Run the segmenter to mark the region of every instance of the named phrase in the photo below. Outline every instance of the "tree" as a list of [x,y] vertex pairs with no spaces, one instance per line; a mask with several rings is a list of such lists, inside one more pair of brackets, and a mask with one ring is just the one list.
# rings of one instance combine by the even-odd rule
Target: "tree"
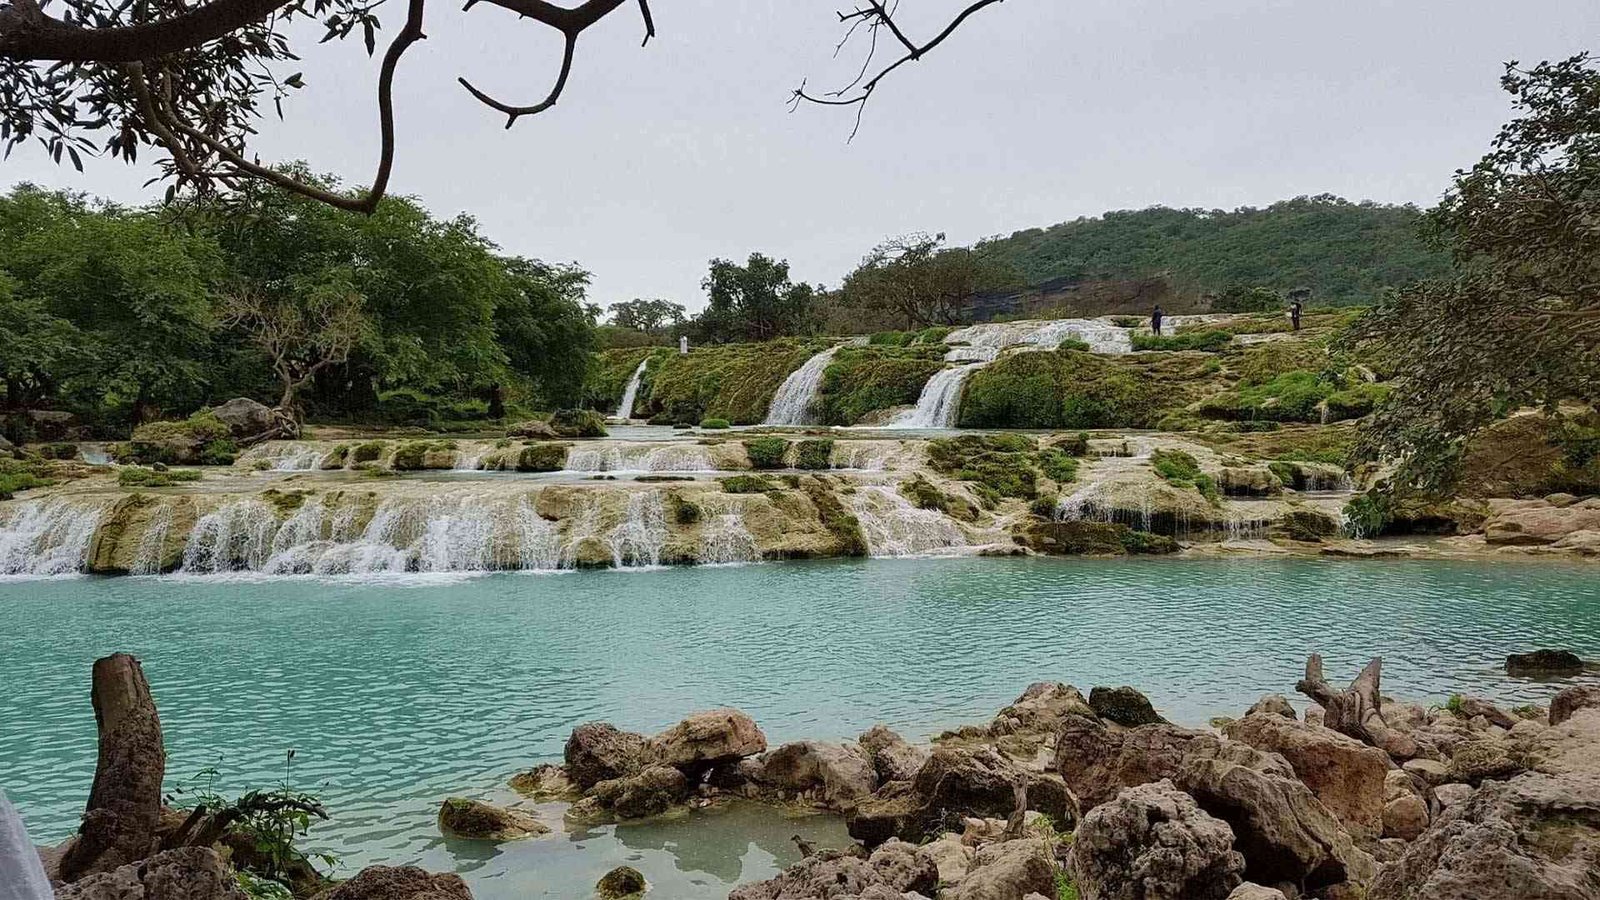
[[[11,145],[36,137],[59,164],[64,156],[81,171],[83,155],[101,152],[133,161],[142,147],[159,147],[170,200],[181,192],[209,193],[260,181],[336,208],[372,214],[386,194],[397,147],[393,86],[402,58],[422,37],[426,0],[406,0],[405,22],[387,44],[377,78],[379,158],[369,188],[356,194],[258,162],[248,146],[268,101],[281,113],[282,99],[305,84],[302,73],[281,74],[297,57],[286,34],[308,19],[326,26],[324,41],[359,33],[369,56],[376,52],[380,0],[153,0],[110,4],[101,0],[59,0],[49,13],[38,0],[10,0],[0,8],[0,139]],[[838,17],[847,32],[840,46],[855,40],[867,48],[860,76],[839,91],[813,96],[802,82],[792,101],[858,107],[858,118],[884,77],[941,45],[969,16],[1001,0],[976,0],[927,41],[915,41],[881,0],[866,0],[865,5]],[[507,127],[556,105],[568,81],[580,36],[624,5],[624,0],[584,0],[569,9],[545,0],[482,0],[560,32],[564,50],[553,85],[542,101],[524,105],[502,102],[462,77],[459,82],[472,97],[507,117]],[[656,30],[648,0],[637,0],[647,43]],[[869,78],[880,45],[897,48],[894,58]]]
[[[495,317],[496,337],[505,354],[507,377],[528,387],[537,405],[547,408],[574,408],[580,399],[589,356],[596,343],[592,307],[582,302],[590,274],[573,266],[556,266],[520,258],[505,259],[509,293],[496,304]],[[490,417],[501,418],[504,413],[498,380],[491,388]]]
[[635,300],[610,304],[611,322],[614,326],[649,333],[665,331],[683,324],[686,319],[686,310],[682,305],[661,299],[635,299]]
[[[236,289],[223,300],[224,324],[241,328],[268,358],[283,390],[276,409],[295,425],[302,419],[295,394],[324,368],[344,363],[370,327],[362,308],[362,297],[347,285],[313,284],[283,295],[271,296],[247,286]],[[293,436],[299,429],[290,425],[285,436]]]
[[1456,268],[1451,278],[1423,281],[1392,295],[1354,327],[1350,340],[1377,353],[1397,374],[1397,387],[1365,435],[1361,449],[1368,457],[1389,454],[1401,458],[1399,482],[1422,487],[1445,486],[1465,439],[1507,409],[1536,404],[1552,412],[1566,399],[1594,404],[1600,397],[1600,228],[1600,92],[1600,71],[1588,55],[1524,69],[1509,63],[1501,84],[1513,97],[1517,116],[1500,130],[1488,153],[1472,169],[1458,172],[1442,202],[1425,219],[1429,235],[1452,253]]
[[1286,308],[1287,304],[1283,296],[1276,291],[1265,287],[1245,287],[1241,285],[1232,285],[1215,297],[1210,308],[1216,312],[1267,312]]
[[708,298],[707,307],[695,321],[696,335],[701,342],[764,341],[783,336],[810,333],[816,326],[817,290],[808,284],[791,282],[788,261],[776,261],[760,253],[752,253],[744,266],[722,259],[711,260],[709,274],[702,284]]
[[968,301],[977,293],[1020,286],[1021,276],[1007,263],[982,248],[944,248],[945,234],[917,234],[889,239],[878,245],[846,279],[842,289],[843,302],[900,316],[907,327],[960,324]]

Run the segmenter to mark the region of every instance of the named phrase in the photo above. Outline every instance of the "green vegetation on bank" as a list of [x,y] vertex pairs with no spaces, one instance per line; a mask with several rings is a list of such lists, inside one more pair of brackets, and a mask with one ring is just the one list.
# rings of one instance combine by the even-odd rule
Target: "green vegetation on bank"
[[943,359],[946,348],[938,342],[908,342],[904,345],[886,342],[874,345],[840,348],[825,371],[817,406],[821,420],[829,425],[854,425],[871,413],[892,407],[915,404],[925,383],[945,365]]
[[1384,290],[1446,273],[1449,256],[1426,245],[1416,232],[1421,213],[1413,207],[1350,202],[1327,195],[1281,201],[1261,209],[1245,207],[1230,211],[1155,207],[1134,211],[1119,211],[1021,232],[980,245],[985,252],[1016,267],[1030,284],[1063,277],[1102,278],[1136,278],[1167,273],[1180,294],[1222,293],[1232,288],[1261,286],[1281,292],[1308,288],[1315,303],[1341,304],[1370,302]]
[[1177,450],[1155,450],[1151,458],[1151,466],[1167,483],[1180,488],[1193,488],[1215,506],[1221,499],[1221,493],[1213,478],[1201,471],[1197,461],[1191,454]]
[[1070,483],[1077,475],[1077,461],[1069,455],[1072,444],[1060,444],[1040,449],[1035,438],[1018,434],[974,435],[931,440],[928,445],[928,461],[933,470],[952,479],[966,482],[987,508],[992,508],[1005,498],[1033,500],[1039,496],[1038,479],[1045,477],[1059,484]]
[[[760,344],[730,344],[701,347],[686,355],[667,353],[657,358],[646,371],[635,405],[634,416],[647,418],[654,424],[698,423],[711,419],[722,419],[734,425],[758,424],[764,420],[773,395],[787,376],[827,344],[820,341],[778,340]],[[613,355],[637,351],[607,351],[599,355],[608,361]],[[617,400],[609,399],[610,409]]]

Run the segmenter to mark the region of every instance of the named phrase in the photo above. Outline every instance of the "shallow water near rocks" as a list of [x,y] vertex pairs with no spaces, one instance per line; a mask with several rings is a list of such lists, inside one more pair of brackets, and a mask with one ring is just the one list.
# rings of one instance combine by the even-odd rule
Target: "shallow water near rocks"
[[[1600,570],[1591,564],[1273,559],[1089,560],[947,558],[774,564],[633,572],[334,580],[303,578],[69,578],[0,583],[0,780],[40,842],[58,842],[72,832],[92,779],[96,751],[88,674],[94,658],[119,649],[141,656],[161,711],[169,749],[169,788],[215,766],[223,793],[283,780],[285,750],[297,750],[289,780],[322,796],[335,818],[313,830],[312,844],[346,854],[345,875],[374,860],[462,871],[481,900],[586,895],[601,873],[624,862],[642,869],[661,897],[721,897],[734,882],[766,876],[797,857],[790,834],[838,845],[844,838],[838,821],[740,805],[679,820],[576,831],[499,847],[442,839],[433,821],[439,802],[451,793],[509,802],[508,776],[558,756],[572,726],[595,718],[652,733],[696,709],[733,704],[753,714],[773,743],[804,737],[846,739],[881,721],[918,740],[962,723],[985,721],[1034,680],[1136,685],[1170,718],[1190,725],[1241,712],[1264,692],[1290,693],[1308,652],[1322,651],[1334,680],[1348,679],[1372,654],[1385,656],[1385,692],[1431,703],[1463,690],[1510,704],[1547,701],[1562,685],[1508,678],[1500,667],[1505,654],[1547,645],[1600,656]],[[559,806],[544,806],[545,821],[559,823]]]

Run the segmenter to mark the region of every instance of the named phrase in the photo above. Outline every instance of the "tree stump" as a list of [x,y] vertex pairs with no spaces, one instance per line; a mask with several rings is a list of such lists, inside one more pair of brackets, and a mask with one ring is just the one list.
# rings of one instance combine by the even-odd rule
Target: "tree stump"
[[1324,709],[1324,726],[1384,751],[1394,758],[1401,761],[1415,757],[1418,751],[1417,745],[1410,737],[1389,727],[1381,712],[1380,686],[1382,657],[1373,658],[1346,690],[1337,690],[1324,679],[1321,655],[1313,653],[1308,659],[1304,677],[1296,685],[1296,690],[1312,699]]
[[159,717],[139,661],[131,655],[120,653],[95,661],[92,679],[92,699],[99,735],[96,774],[78,835],[61,859],[61,878],[70,883],[90,874],[109,871],[144,858],[154,849],[155,831],[160,817],[165,763],[164,745]]

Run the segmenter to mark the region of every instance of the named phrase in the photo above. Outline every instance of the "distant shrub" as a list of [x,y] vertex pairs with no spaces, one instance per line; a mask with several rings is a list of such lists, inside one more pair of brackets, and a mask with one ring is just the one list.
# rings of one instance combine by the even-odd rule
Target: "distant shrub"
[[813,470],[826,470],[831,468],[831,460],[834,443],[831,439],[800,440],[796,445],[795,456],[795,467],[800,469]]
[[596,411],[587,409],[562,409],[552,414],[549,423],[559,436],[570,438],[598,438],[607,436],[604,417]]
[[901,347],[910,344],[920,334],[917,332],[891,331],[874,333],[868,337],[868,344],[872,346],[886,346]]
[[720,418],[709,418],[702,421],[699,427],[708,430],[722,430],[730,428],[731,426],[728,420]]
[[759,470],[784,468],[789,442],[783,438],[769,436],[742,441],[749,456],[752,467]]
[[1213,478],[1202,471],[1196,459],[1187,452],[1175,450],[1157,450],[1152,454],[1151,466],[1164,480],[1176,487],[1193,487],[1211,503],[1216,504],[1220,502],[1221,494]]
[[357,463],[366,463],[378,461],[384,454],[387,445],[380,441],[371,441],[357,445],[352,452],[352,460]]
[[676,494],[668,494],[668,505],[672,521],[680,525],[692,525],[702,520],[702,510],[697,504]]

